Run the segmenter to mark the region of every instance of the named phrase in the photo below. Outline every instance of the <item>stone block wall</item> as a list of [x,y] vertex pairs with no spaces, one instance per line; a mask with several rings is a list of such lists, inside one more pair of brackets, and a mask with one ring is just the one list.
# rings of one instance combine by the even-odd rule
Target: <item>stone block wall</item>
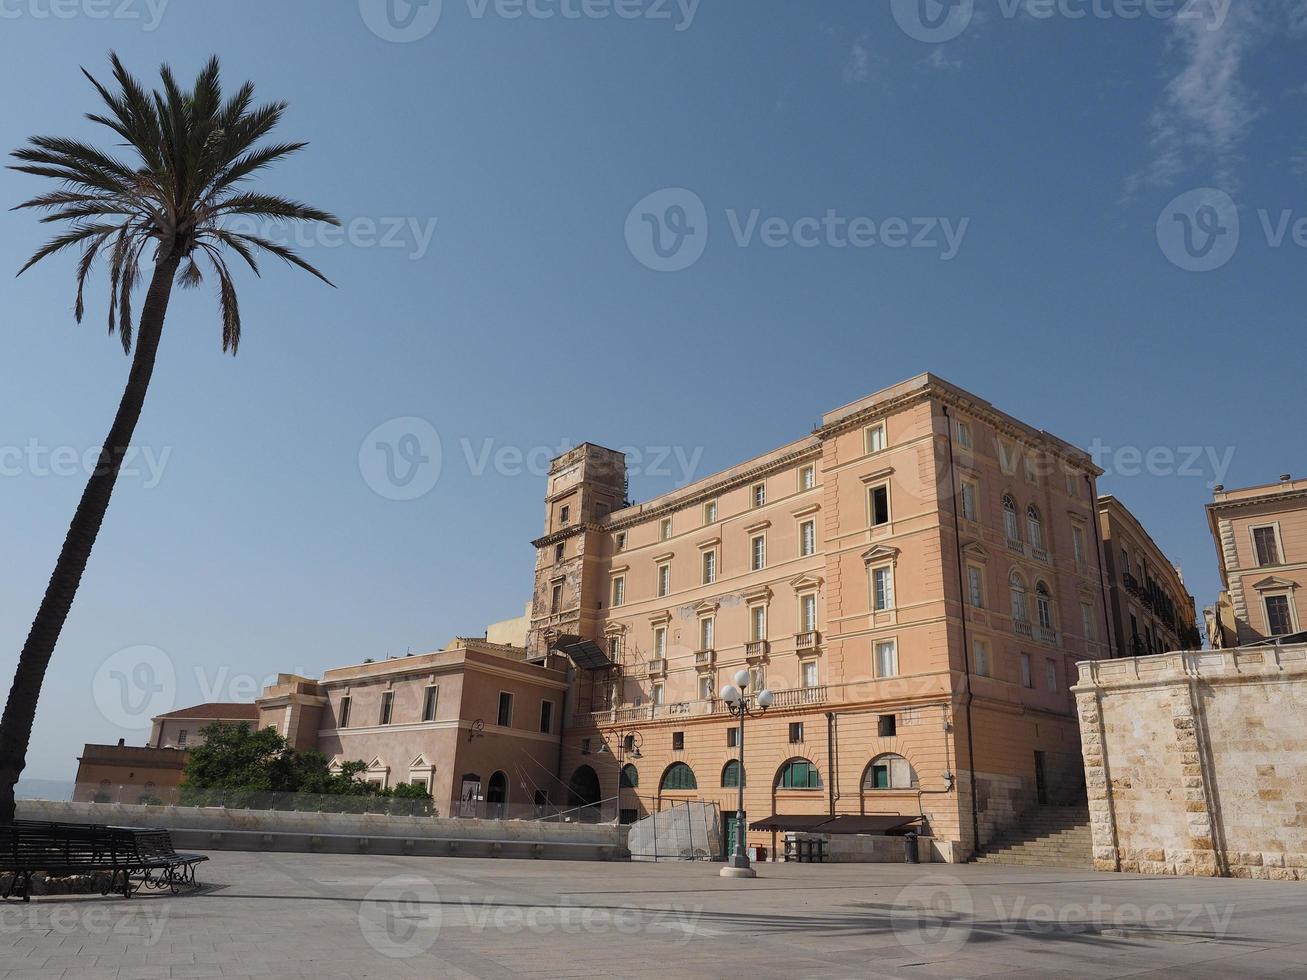
[[1080,665],[1080,681],[1073,690],[1078,703],[1096,869],[1106,871],[1307,881],[1307,730],[1302,721],[1302,706],[1307,700],[1307,645],[1177,653]]

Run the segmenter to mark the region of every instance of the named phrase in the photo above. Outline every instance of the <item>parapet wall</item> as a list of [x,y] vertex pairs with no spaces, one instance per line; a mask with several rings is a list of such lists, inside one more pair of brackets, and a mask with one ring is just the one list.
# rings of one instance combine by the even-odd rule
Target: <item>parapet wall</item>
[[1177,653],[1080,664],[1080,681],[1074,689],[1080,718],[1096,866],[1099,870],[1307,881],[1307,731],[1303,707],[1307,702],[1307,645]]

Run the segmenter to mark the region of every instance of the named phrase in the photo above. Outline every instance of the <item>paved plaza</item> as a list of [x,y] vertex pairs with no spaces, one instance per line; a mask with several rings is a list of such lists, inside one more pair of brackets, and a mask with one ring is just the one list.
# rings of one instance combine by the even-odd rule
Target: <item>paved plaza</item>
[[55,898],[0,905],[0,978],[26,978],[313,977],[319,980],[394,977],[746,977],[1126,977],[1303,976],[1307,969],[1307,884],[1258,880],[1175,879],[991,866],[763,865],[756,881],[723,880],[711,864],[607,864],[510,860],[217,852],[203,869],[204,890],[180,896],[143,893],[135,899]]

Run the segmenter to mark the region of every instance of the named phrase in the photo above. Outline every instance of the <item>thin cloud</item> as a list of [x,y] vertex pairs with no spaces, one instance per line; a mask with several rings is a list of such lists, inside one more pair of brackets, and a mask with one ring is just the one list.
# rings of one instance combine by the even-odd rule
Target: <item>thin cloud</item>
[[865,82],[870,74],[870,54],[865,45],[866,37],[863,36],[854,41],[851,49],[842,66],[842,76],[845,83],[854,84]]

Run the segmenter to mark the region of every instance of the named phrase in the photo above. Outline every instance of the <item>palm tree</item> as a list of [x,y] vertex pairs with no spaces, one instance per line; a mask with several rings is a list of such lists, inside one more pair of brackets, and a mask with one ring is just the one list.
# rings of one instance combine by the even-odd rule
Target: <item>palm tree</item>
[[[133,154],[131,163],[84,143],[64,138],[37,136],[11,155],[22,161],[12,169],[55,180],[60,188],[17,206],[44,210],[43,223],[64,223],[63,231],[37,251],[18,274],[45,258],[78,245],[75,318],[82,320],[84,285],[99,255],[109,264],[109,333],[117,333],[132,363],[119,408],[76,512],[22,652],[0,726],[0,825],[13,822],[15,785],[23,769],[43,679],[110,502],[116,479],[139,419],[152,374],[173,286],[196,287],[211,273],[216,283],[221,314],[223,351],[236,354],[241,336],[241,314],[228,260],[234,252],[258,276],[257,254],[268,253],[330,282],[290,249],[265,237],[235,229],[231,220],[340,223],[334,216],[293,200],[247,190],[248,180],[307,144],[263,142],[285,114],[285,103],[254,106],[254,88],[248,82],[224,102],[217,58],[206,63],[189,92],[180,88],[168,66],[161,67],[162,88],[148,91],[124,68],[116,54],[111,56],[116,92],[83,70],[108,109],[86,118],[113,131]],[[134,332],[132,295],[142,280],[142,256],[154,265]]]

